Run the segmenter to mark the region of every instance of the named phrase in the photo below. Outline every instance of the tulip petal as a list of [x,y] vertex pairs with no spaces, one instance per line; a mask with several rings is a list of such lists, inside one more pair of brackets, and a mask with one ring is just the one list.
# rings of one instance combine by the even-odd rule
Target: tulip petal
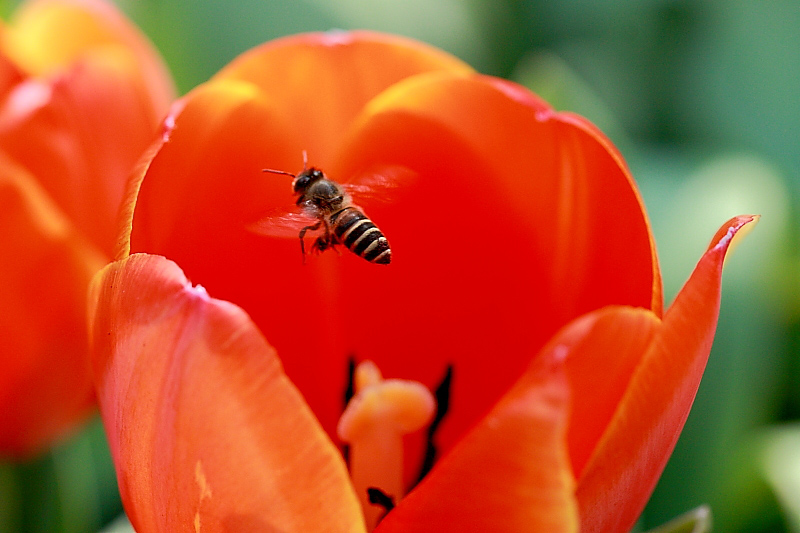
[[[17,84],[23,80],[24,78],[23,74],[16,64],[11,59],[4,55],[0,54],[0,99],[4,99],[9,91]],[[0,41],[2,36],[5,29],[0,26]]]
[[340,454],[324,433],[300,394],[283,373],[278,357],[240,307],[210,298],[202,287],[192,287],[175,264],[158,256],[135,255],[106,267],[94,280],[91,295],[91,334],[94,345],[94,370],[100,406],[117,471],[121,494],[131,523],[139,531],[268,531],[364,531],[363,518]]
[[[483,164],[471,172],[467,165],[455,166],[455,183],[462,188],[481,186],[480,181],[492,178],[496,196],[508,203],[522,225],[532,228],[546,267],[544,273],[551,283],[548,311],[571,318],[610,303],[634,305],[659,311],[653,299],[654,280],[658,271],[654,248],[642,202],[635,184],[617,151],[597,129],[578,116],[556,113],[544,102],[510,82],[482,76],[455,76],[445,72],[418,76],[399,83],[372,101],[360,119],[344,157],[349,168],[369,158],[399,160],[407,165],[448,167],[440,160],[448,158],[448,148],[452,149],[452,138],[463,139],[467,154],[475,154]],[[439,143],[423,135],[432,125],[450,136]],[[481,175],[480,168],[491,168],[492,176]],[[439,175],[436,181],[445,181],[447,176]]]
[[[470,72],[471,68],[456,58],[430,46],[405,38],[366,31],[348,32],[314,33],[288,37],[271,41],[242,55],[216,75],[216,79],[237,79],[252,83],[277,102],[280,109],[285,110],[292,124],[302,133],[303,147],[315,163],[324,167],[329,166],[350,123],[368,101],[391,85],[409,76],[431,71]],[[300,156],[298,152],[294,168],[299,165]]]
[[716,235],[688,281],[664,316],[663,322],[632,378],[618,410],[579,479],[577,492],[581,511],[581,531],[622,532],[629,531],[644,507],[675,445],[697,391],[711,348],[719,310],[721,276],[724,259],[732,240],[739,232],[758,218],[751,216],[739,216],[727,222]]
[[[142,167],[146,175],[137,175],[140,184],[135,206],[127,205],[130,233],[128,250],[163,255],[179,263],[187,274],[222,299],[236,303],[246,310],[259,326],[280,337],[282,348],[314,354],[300,363],[313,379],[323,375],[326,379],[296,384],[303,390],[325,400],[312,406],[332,436],[342,409],[347,370],[345,349],[337,349],[336,357],[327,357],[336,346],[336,339],[325,335],[307,335],[306,331],[321,304],[310,307],[308,303],[319,300],[318,292],[332,281],[317,265],[304,268],[297,239],[270,239],[250,229],[265,215],[294,206],[290,177],[263,173],[262,168],[295,168],[303,147],[281,108],[251,84],[229,78],[204,84],[187,96],[167,119],[171,124],[168,142],[164,143],[149,164]],[[292,381],[303,378],[296,365],[287,371]]]
[[41,448],[87,416],[93,407],[93,398],[85,322],[87,288],[93,275],[105,262],[101,254],[84,241],[29,174],[4,156],[0,156],[0,293],[0,356],[2,360],[0,378],[0,452],[18,455],[30,453]]
[[[383,229],[395,249],[391,272],[364,268],[342,269],[342,282],[350,297],[341,301],[343,316],[354,316],[362,301],[381,311],[358,319],[358,331],[350,333],[352,352],[375,361],[389,375],[409,377],[433,386],[449,362],[454,365],[451,410],[438,438],[445,449],[489,407],[521,373],[531,353],[536,353],[560,327],[584,313],[609,305],[625,305],[660,311],[660,296],[654,296],[654,286],[661,285],[654,248],[643,206],[628,171],[606,139],[577,117],[561,115],[519,88],[487,77],[433,72],[398,83],[370,103],[350,133],[340,161],[332,167],[334,175],[349,176],[378,163],[406,167],[420,176],[399,201],[387,207],[363,201],[362,206]],[[388,328],[409,332],[387,344]],[[381,299],[369,298],[373,287],[381,287]],[[294,354],[286,352],[283,357],[289,369]],[[483,354],[498,353],[488,365]]]
[[617,409],[629,385],[631,379],[662,322],[653,312],[645,309],[613,306],[609,306],[579,318],[561,330],[555,340],[568,351],[566,366],[572,396],[569,428],[569,448],[573,471],[578,478]]
[[[497,494],[505,500],[520,502],[517,494],[533,487],[554,486],[520,474],[535,465],[562,464],[549,473],[553,484],[567,472],[580,472],[617,407],[642,356],[651,342],[661,322],[652,311],[628,307],[610,306],[579,318],[563,328],[551,340],[526,373],[485,419],[441,460],[443,466],[435,468],[416,490],[435,501],[441,501],[442,494],[428,492],[428,483],[453,500],[474,508],[481,508],[486,504],[473,502],[470,498],[480,500],[480,493]],[[521,433],[504,435],[502,441],[492,441],[480,450],[481,458],[463,453],[465,443],[479,438],[488,439],[497,437],[498,420],[508,415],[503,405],[517,405],[521,401],[530,401],[527,407],[533,409],[537,403],[521,392],[526,387],[543,386],[532,378],[550,361],[562,361],[563,371],[549,375],[548,379],[562,379],[569,388],[569,408],[566,414],[568,431],[556,444],[563,447],[563,438],[568,441],[569,463],[542,458],[531,460],[527,446],[532,447],[524,433],[533,424],[525,424],[517,430]],[[522,507],[530,511],[534,508],[544,516],[559,516],[563,527],[575,523],[577,513],[560,515],[570,499],[566,498],[552,508],[539,502]],[[492,466],[491,462],[498,456],[508,462],[515,453],[508,446],[526,447],[519,454],[525,464],[513,466],[514,475],[510,475],[507,469]],[[449,485],[454,464],[466,470],[453,486]],[[476,494],[465,496],[459,492],[494,483],[489,489],[475,489]],[[509,511],[493,509],[489,516],[507,516]],[[475,517],[467,515],[465,523],[478,523]],[[432,519],[438,524],[446,523],[444,517]],[[598,380],[598,368],[602,368],[602,380]],[[394,524],[394,512],[386,522]],[[459,508],[453,513],[461,515],[466,511]],[[568,491],[573,485],[567,484],[560,487]],[[540,526],[541,530],[552,531],[552,527]],[[464,479],[464,476],[476,476],[481,479]],[[531,526],[517,530],[538,530]],[[414,502],[419,502],[422,496],[416,496]],[[545,434],[537,429],[539,437]]]
[[463,438],[434,468],[427,477],[392,510],[376,529],[376,533],[384,533],[412,531],[416,533],[449,531],[470,532],[522,532],[527,531],[576,532],[578,524],[577,507],[573,494],[574,484],[565,443],[569,408],[569,392],[563,361],[565,350],[557,343],[539,357],[516,384],[478,425]]
[[82,62],[82,55],[101,49],[117,48],[127,50],[133,54],[136,70],[147,89],[147,93],[153,101],[153,108],[162,114],[174,96],[174,88],[167,70],[157,51],[141,32],[124,17],[111,3],[99,0],[31,0],[23,3],[16,12],[3,38],[2,46],[5,53],[14,59],[16,63],[30,74],[38,76],[46,76],[73,63]]
[[[300,153],[300,144],[292,135],[286,118],[279,108],[250,84],[232,80],[224,80],[201,86],[175,105],[166,121],[168,125],[164,134],[152,147],[154,157],[142,163],[135,174],[126,208],[129,236],[121,251],[145,251],[166,255],[180,263],[190,278],[202,281],[204,285],[224,299],[240,303],[236,294],[219,288],[223,283],[234,285],[246,294],[255,288],[243,286],[264,276],[264,266],[272,260],[258,245],[264,239],[247,228],[279,205],[294,205],[290,187],[283,178],[261,172],[265,166],[284,168]],[[293,242],[292,250],[296,251],[297,243]]]
[[0,142],[7,152],[41,180],[42,184],[64,212],[93,243],[110,256],[117,237],[116,220],[128,173],[150,141],[164,109],[155,109],[135,72],[132,54],[120,49],[87,52],[83,59],[53,81],[30,80],[16,86],[8,96],[0,113]]

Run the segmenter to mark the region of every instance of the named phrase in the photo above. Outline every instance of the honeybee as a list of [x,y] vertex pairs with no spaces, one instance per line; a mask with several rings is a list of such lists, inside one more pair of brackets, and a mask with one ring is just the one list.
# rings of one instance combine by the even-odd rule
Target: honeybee
[[309,223],[300,228],[299,235],[302,256],[304,263],[306,258],[305,236],[308,231],[321,231],[312,245],[312,250],[320,253],[339,244],[343,245],[356,255],[372,263],[388,265],[391,261],[391,249],[388,241],[383,233],[352,200],[344,186],[328,178],[322,170],[307,166],[307,157],[304,151],[304,168],[299,174],[264,168],[263,172],[286,175],[294,178],[292,183],[293,193],[297,196],[296,205]]

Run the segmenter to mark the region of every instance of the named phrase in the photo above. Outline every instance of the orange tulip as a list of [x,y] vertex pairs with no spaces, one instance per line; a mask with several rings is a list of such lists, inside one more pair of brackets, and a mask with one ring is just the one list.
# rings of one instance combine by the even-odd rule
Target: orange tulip
[[146,39],[109,4],[90,0],[40,0],[22,4],[9,25],[0,28],[0,226],[0,426],[0,453],[25,454],[42,448],[84,418],[94,406],[86,329],[86,291],[92,276],[111,258],[117,235],[117,215],[124,192],[126,178],[162,120],[174,92],[161,60]]
[[[653,239],[640,198],[623,160],[607,139],[582,118],[554,111],[529,92],[509,82],[476,74],[456,59],[417,43],[372,32],[305,35],[278,40],[246,53],[175,106],[148,158],[133,178],[119,260],[94,278],[90,301],[96,387],[126,510],[137,531],[267,531],[627,531],[637,519],[673,448],[692,403],[710,349],[718,312],[722,264],[732,239],[756,217],[737,217],[724,224],[671,308],[662,313],[661,283]],[[270,224],[295,205],[290,178],[261,169],[298,173],[304,150],[310,164],[354,188],[354,198],[391,242],[391,265],[371,264],[345,248],[301,257],[297,231],[275,232]],[[370,175],[381,188],[368,195],[362,186]],[[306,234],[307,248],[325,234],[319,229]],[[426,456],[436,459],[432,469],[422,466]]]

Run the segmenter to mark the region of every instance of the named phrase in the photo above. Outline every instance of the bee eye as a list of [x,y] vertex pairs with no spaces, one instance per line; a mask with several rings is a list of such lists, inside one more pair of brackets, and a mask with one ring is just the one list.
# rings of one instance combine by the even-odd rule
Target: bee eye
[[312,180],[310,176],[305,174],[301,174],[294,180],[293,187],[295,192],[300,192],[306,189]]

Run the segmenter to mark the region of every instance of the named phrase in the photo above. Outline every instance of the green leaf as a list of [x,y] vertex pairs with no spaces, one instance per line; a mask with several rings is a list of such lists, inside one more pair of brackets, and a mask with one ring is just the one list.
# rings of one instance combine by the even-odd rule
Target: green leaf
[[703,505],[685,514],[678,517],[663,525],[649,531],[648,533],[705,533],[711,531],[712,523],[712,513],[708,506]]
[[800,529],[800,424],[795,423],[772,427],[765,431],[761,437],[761,466],[765,477],[772,488],[783,509],[787,521],[794,532]]

